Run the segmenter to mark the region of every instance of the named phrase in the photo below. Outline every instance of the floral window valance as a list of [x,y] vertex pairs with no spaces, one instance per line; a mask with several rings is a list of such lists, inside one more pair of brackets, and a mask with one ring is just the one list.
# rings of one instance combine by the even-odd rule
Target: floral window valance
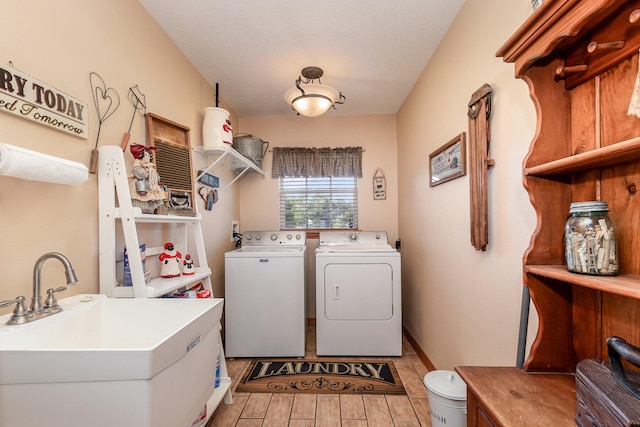
[[276,178],[283,177],[362,177],[362,147],[324,148],[278,147],[273,147],[272,177]]

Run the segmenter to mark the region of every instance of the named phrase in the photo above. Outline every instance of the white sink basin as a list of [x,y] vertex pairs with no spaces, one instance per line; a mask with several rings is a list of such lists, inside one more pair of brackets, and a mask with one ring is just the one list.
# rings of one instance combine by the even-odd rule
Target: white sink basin
[[[65,411],[59,425],[74,426],[76,422],[68,416],[75,411],[81,414],[76,425],[187,426],[192,413],[194,418],[213,391],[219,328],[223,305],[223,299],[110,299],[103,295],[76,295],[59,301],[63,312],[24,325],[6,326],[10,314],[0,318],[0,425],[56,425],[55,409]],[[41,413],[41,418],[33,414]]]

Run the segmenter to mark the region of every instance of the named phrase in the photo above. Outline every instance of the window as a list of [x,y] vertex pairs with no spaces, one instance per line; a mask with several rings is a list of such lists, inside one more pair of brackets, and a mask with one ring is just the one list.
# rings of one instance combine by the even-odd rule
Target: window
[[280,177],[280,228],[285,229],[322,229],[357,228],[357,177]]
[[362,147],[315,148],[295,147],[273,147],[272,177],[279,178],[280,188],[280,229],[334,229],[357,228],[357,178],[362,176]]

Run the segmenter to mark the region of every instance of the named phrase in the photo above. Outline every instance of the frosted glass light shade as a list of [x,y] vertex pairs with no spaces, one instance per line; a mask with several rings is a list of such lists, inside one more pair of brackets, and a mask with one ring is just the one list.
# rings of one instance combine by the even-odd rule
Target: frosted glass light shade
[[311,117],[316,117],[325,113],[339,98],[339,92],[331,86],[320,84],[299,84],[304,92],[304,96],[298,88],[294,87],[290,89],[286,92],[284,97],[286,102],[290,104],[295,111],[304,116]]

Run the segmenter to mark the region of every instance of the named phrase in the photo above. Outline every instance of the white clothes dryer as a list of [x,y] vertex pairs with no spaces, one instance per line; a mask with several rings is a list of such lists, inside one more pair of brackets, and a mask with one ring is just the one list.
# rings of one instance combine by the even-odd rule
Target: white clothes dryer
[[402,352],[401,266],[401,257],[399,252],[388,244],[386,232],[344,231],[320,232],[319,246],[316,252],[316,341],[318,355],[363,356],[400,356]]
[[303,357],[305,353],[306,320],[305,311],[305,261],[306,245],[305,232],[279,231],[251,231],[243,234],[242,248],[225,253],[225,349],[227,357]]

